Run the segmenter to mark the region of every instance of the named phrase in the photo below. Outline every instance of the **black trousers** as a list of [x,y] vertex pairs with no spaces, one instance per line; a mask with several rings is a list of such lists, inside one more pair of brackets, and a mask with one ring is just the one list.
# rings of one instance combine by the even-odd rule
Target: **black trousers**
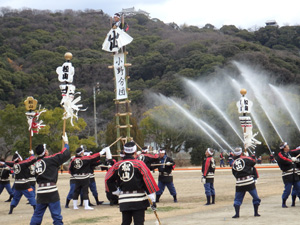
[[90,179],[88,178],[86,179],[75,179],[75,190],[74,188],[73,198],[74,200],[78,200],[79,194],[82,193],[82,199],[84,200],[88,200],[88,191]]
[[120,225],[130,225],[132,221],[132,219],[133,217],[134,225],[144,225],[145,217],[145,209],[140,209],[142,210],[127,211],[123,211],[122,214],[122,224]]

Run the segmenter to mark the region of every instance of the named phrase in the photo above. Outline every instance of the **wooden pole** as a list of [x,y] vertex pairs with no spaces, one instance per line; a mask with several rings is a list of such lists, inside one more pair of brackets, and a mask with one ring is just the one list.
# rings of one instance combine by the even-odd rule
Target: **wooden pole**
[[[64,119],[63,124],[63,135],[62,133],[63,137],[65,135],[66,123],[66,119]],[[62,150],[64,147],[64,140],[62,140]]]
[[123,138],[121,137],[120,137],[110,145],[108,146],[110,147],[114,145],[116,143],[121,139]]
[[32,150],[32,140],[31,131],[31,127],[29,131],[30,139],[29,137],[30,145],[30,149],[28,150]]
[[[153,210],[154,213],[158,223],[160,224],[158,225],[161,225],[161,223],[157,213],[156,210]],[[153,203],[149,196],[148,195],[148,200],[150,204],[151,207],[153,204]]]
[[135,143],[140,150],[142,150],[142,149],[135,141]]

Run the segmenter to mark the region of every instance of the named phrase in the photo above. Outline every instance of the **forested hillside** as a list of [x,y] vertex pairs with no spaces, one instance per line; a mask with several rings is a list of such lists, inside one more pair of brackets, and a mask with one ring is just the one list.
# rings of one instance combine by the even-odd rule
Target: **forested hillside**
[[[112,55],[102,50],[102,44],[105,37],[110,28],[110,17],[103,12],[94,10],[76,11],[68,10],[56,12],[26,9],[21,11],[5,8],[0,8],[0,110],[4,109],[7,104],[20,105],[29,96],[36,98],[42,106],[48,109],[59,107],[61,96],[56,72],[56,68],[64,63],[64,52],[71,52],[73,56],[72,63],[75,68],[74,82],[77,91],[81,91],[83,105],[89,109],[79,114],[87,123],[87,127],[93,127],[93,102],[92,87],[100,82],[100,92],[97,96],[98,130],[105,132],[108,123],[112,121],[114,114],[114,92],[113,71],[107,67],[112,63]],[[220,29],[215,29],[213,25],[209,24],[201,28],[194,26],[180,26],[180,30],[174,29],[174,24],[168,25],[158,20],[151,20],[142,15],[124,18],[130,27],[128,33],[135,39],[127,48],[128,53],[127,62],[132,63],[129,73],[130,77],[129,86],[131,90],[130,95],[134,116],[139,122],[143,113],[153,107],[146,104],[144,93],[149,90],[169,96],[187,97],[180,86],[179,76],[195,79],[207,76],[213,76],[217,70],[226,66],[233,60],[249,62],[259,65],[271,72],[278,83],[285,84],[300,84],[300,26],[275,27],[271,26],[263,27],[255,31],[241,30],[233,25],[224,26]],[[92,137],[94,129],[91,128],[86,131]],[[232,66],[232,74],[239,73]]]

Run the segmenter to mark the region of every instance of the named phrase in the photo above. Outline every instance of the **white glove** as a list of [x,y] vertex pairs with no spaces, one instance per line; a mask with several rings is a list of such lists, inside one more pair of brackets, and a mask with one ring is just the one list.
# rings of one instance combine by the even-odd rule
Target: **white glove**
[[291,158],[292,162],[294,162],[298,159],[295,157],[293,157]]
[[65,131],[65,135],[62,136],[62,138],[64,142],[64,143],[68,143],[68,137],[66,132]]
[[120,191],[119,187],[116,191],[112,192],[113,195],[119,196],[121,191]]
[[256,179],[254,181],[256,185],[258,183],[258,179]]
[[156,198],[155,193],[150,193],[152,194],[148,194],[148,196],[150,199],[153,204],[156,200]]
[[29,153],[30,155],[34,155],[34,151],[32,150],[30,150]]
[[201,181],[203,184],[206,184],[206,179],[207,178],[203,177],[202,176]]
[[159,152],[156,150],[151,151],[154,153],[152,154],[157,154]]
[[109,147],[107,150],[106,148],[106,159],[109,159],[107,160],[112,159],[112,155]]
[[110,151],[110,147],[106,147],[104,148],[100,151],[100,155],[102,155],[106,153],[107,149]]
[[170,162],[166,162],[168,163],[165,163],[165,165],[170,166],[174,164]]

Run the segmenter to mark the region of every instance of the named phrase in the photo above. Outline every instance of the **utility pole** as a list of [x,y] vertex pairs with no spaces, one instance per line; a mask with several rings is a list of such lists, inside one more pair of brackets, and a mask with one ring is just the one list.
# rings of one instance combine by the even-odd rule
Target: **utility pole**
[[94,105],[94,127],[95,139],[96,147],[98,147],[97,132],[97,118],[96,103],[96,93],[97,91],[97,95],[100,91],[100,86],[99,82],[97,82],[96,87],[93,87],[93,91]]

